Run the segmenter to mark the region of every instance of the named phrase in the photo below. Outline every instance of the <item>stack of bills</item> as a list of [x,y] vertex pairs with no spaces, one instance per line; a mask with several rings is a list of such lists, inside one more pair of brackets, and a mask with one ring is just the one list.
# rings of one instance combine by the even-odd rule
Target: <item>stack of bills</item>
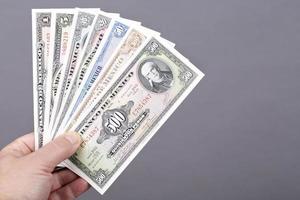
[[40,148],[59,135],[69,131],[77,132],[84,140],[77,152],[62,164],[84,178],[98,191],[103,194],[114,181],[163,124],[197,84],[204,75],[186,58],[177,51],[173,43],[161,37],[160,33],[145,27],[139,22],[121,18],[118,14],[105,12],[98,9],[36,9],[32,10],[33,83],[34,99],[34,126],[36,149]]

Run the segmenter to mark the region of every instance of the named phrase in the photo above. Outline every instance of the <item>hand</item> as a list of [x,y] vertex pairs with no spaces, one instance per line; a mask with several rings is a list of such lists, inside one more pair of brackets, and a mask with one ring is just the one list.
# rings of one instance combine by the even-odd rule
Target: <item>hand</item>
[[74,133],[68,133],[59,137],[42,148],[34,152],[34,137],[32,133],[19,138],[0,151],[0,200],[44,200],[48,199],[55,200],[65,200],[74,199],[84,192],[88,190],[89,186],[88,183],[69,170],[65,169],[57,172],[53,172],[54,168],[60,163],[75,153],[81,142],[80,136]]

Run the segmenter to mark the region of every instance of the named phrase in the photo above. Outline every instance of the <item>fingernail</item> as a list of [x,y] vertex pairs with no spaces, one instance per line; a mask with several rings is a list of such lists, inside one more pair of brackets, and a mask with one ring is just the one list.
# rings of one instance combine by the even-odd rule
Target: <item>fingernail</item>
[[71,133],[67,133],[64,135],[65,139],[67,139],[70,143],[74,145],[81,142],[81,138],[78,134],[74,132],[69,132]]

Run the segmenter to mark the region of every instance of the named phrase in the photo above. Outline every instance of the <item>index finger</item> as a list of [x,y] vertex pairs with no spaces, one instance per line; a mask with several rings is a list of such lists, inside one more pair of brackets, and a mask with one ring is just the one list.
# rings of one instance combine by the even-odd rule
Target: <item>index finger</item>
[[1,151],[1,153],[8,154],[12,154],[15,156],[19,157],[24,156],[34,151],[34,134],[32,133],[28,134],[27,134],[18,138],[11,143],[4,147]]

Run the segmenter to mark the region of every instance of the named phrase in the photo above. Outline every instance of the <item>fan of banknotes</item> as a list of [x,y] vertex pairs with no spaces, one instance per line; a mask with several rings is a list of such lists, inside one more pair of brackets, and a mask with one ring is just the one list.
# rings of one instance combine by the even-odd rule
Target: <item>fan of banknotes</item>
[[33,72],[34,116],[34,126],[36,149],[40,148],[59,135],[70,131],[75,132],[81,136],[83,141],[77,152],[61,164],[87,180],[102,195],[162,125],[197,84],[204,75],[186,58],[177,51],[173,43],[161,37],[160,33],[142,26],[140,22],[130,20],[122,18],[118,14],[105,12],[98,9],[32,9]]

